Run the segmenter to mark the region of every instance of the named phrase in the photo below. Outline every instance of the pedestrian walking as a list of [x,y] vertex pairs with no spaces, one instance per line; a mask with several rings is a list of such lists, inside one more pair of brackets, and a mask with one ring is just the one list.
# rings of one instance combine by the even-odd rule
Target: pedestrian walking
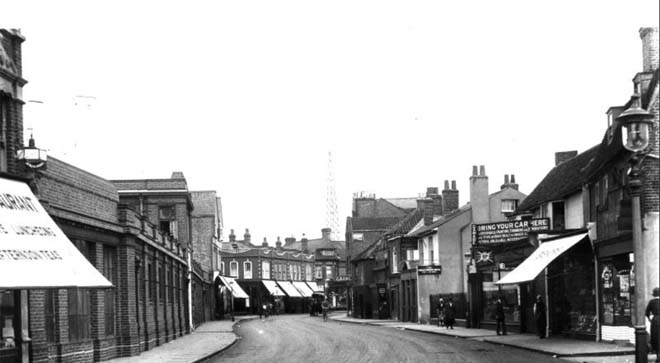
[[651,342],[651,352],[656,354],[656,358],[655,362],[659,362],[660,358],[658,352],[658,330],[660,322],[659,316],[660,314],[660,302],[659,298],[660,294],[660,288],[656,287],[653,290],[653,297],[648,303],[645,313],[646,317],[650,321],[651,325],[651,332],[650,336]]
[[496,329],[497,335],[507,335],[505,320],[505,315],[504,310],[505,304],[502,296],[501,295],[497,297],[496,306]]
[[323,313],[323,321],[326,322],[328,318],[328,312],[330,305],[326,297],[321,305]]
[[453,301],[450,297],[444,307],[444,322],[446,329],[454,329],[455,319],[455,307]]
[[541,295],[537,295],[536,302],[534,305],[534,316],[536,323],[537,333],[540,339],[545,338],[546,324],[546,307],[544,303]]
[[440,298],[438,304],[436,308],[436,312],[438,320],[437,324],[439,327],[444,326],[444,311],[445,303],[443,298]]

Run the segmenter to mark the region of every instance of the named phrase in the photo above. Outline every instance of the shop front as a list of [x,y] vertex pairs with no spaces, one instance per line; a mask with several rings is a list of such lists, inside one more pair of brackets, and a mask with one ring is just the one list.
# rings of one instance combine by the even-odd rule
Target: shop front
[[28,290],[76,287],[93,288],[109,288],[113,285],[84,257],[51,218],[25,183],[17,181],[0,178],[0,323],[2,328],[0,338],[0,363],[29,362],[29,344],[31,340],[29,329]]

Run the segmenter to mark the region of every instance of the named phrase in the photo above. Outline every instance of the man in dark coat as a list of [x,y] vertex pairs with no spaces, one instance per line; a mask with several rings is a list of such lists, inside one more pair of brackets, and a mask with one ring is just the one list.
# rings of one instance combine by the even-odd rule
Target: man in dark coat
[[506,327],[505,323],[504,302],[502,296],[498,296],[496,303],[496,329],[497,335],[507,335]]
[[545,338],[546,330],[546,307],[544,303],[541,295],[538,295],[536,301],[534,305],[534,315],[536,323],[537,333],[540,339]]
[[447,329],[454,329],[453,325],[455,324],[455,307],[452,299],[449,299],[447,303],[445,304],[444,309],[444,322]]
[[649,320],[651,324],[651,350],[656,353],[656,362],[660,361],[659,357],[658,348],[658,330],[660,322],[659,318],[660,310],[660,302],[659,298],[660,294],[660,288],[656,287],[653,290],[653,297],[649,302],[646,309],[645,314]]

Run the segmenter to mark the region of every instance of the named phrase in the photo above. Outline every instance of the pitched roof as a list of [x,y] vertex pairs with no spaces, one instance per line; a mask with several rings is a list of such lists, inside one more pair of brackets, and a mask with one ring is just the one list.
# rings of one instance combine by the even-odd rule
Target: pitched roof
[[385,200],[395,206],[402,209],[407,210],[416,209],[417,207],[417,198],[382,198]]
[[[327,239],[321,238],[316,239],[309,239],[307,243],[307,248],[310,253],[314,253],[317,249],[326,248],[334,248],[338,257],[344,258],[346,256],[346,252],[345,241],[338,241]],[[302,240],[297,240],[291,242],[285,243],[283,247],[290,249],[302,250]]]
[[414,209],[405,217],[389,229],[385,234],[389,236],[400,235],[408,233],[423,217],[423,210],[419,209]]
[[353,231],[380,230],[384,231],[388,229],[397,223],[403,218],[400,217],[360,217],[356,218],[352,218],[352,227]]
[[379,249],[385,242],[385,238],[380,238],[377,240],[360,253],[358,255],[351,259],[351,261],[358,261],[362,260],[373,259],[374,257],[375,251]]
[[427,232],[432,230],[450,221],[456,217],[467,211],[471,210],[471,205],[468,203],[453,211],[449,214],[443,216],[427,226],[423,226],[417,230],[411,231],[406,236],[416,237],[420,236]]

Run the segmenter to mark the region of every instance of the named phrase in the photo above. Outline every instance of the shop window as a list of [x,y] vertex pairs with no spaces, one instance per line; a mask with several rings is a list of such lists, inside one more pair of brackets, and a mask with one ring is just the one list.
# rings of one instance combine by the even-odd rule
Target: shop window
[[311,281],[313,276],[312,273],[312,265],[310,264],[306,264],[305,267],[305,278],[307,281]]
[[75,342],[90,339],[90,295],[88,289],[78,288],[70,288],[68,291],[68,311],[69,337],[70,341]]
[[[56,299],[59,290],[50,288],[52,289],[45,289],[44,313],[45,329],[46,336],[47,342],[51,343],[56,341],[56,319],[55,315],[56,307]],[[1,322],[5,320],[0,319]]]
[[17,302],[17,294],[21,294],[19,290],[0,290],[0,323],[2,324],[2,328],[0,338],[0,357],[5,355],[10,356],[10,354],[15,353],[17,334],[21,334],[18,330],[18,320],[20,317],[20,306]]
[[602,260],[600,264],[599,279],[601,286],[602,318],[602,323],[606,325],[620,325],[629,326],[632,324],[631,315],[632,308],[634,305],[634,267],[629,254],[623,254]]
[[243,278],[246,279],[252,279],[252,263],[249,261],[245,261],[244,264],[244,274]]
[[231,261],[230,264],[230,276],[233,277],[238,278],[239,274],[238,269],[238,262],[236,261]]
[[495,282],[506,276],[510,272],[502,270],[489,273],[484,273],[483,290],[483,304],[482,319],[496,321],[496,304],[498,297],[502,297],[506,322],[515,323],[520,323],[521,315],[521,308],[519,304],[519,287],[516,285],[496,285]]
[[115,291],[117,286],[116,267],[116,249],[108,246],[104,246],[103,251],[103,256],[104,260],[103,267],[103,274],[116,288],[103,289],[104,301],[104,310],[105,332],[106,336],[115,336],[115,298],[116,296]]

